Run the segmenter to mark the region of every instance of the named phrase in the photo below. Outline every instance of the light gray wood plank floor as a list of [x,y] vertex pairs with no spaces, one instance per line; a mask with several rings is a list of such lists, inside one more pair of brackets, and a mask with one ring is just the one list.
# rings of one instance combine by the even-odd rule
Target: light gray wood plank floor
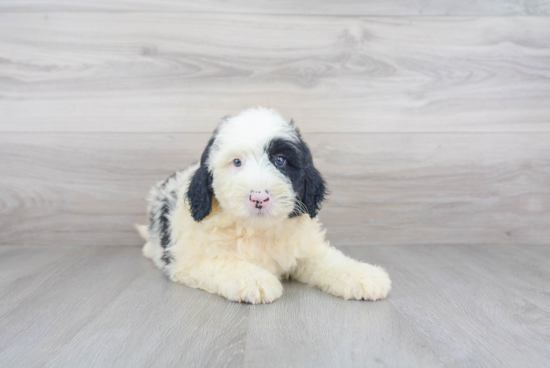
[[0,247],[0,366],[51,367],[94,367],[271,366],[275,367],[370,366],[505,366],[510,367],[547,366],[550,361],[550,270],[550,246],[417,246],[390,246],[340,247],[344,252],[356,258],[385,266],[393,279],[393,289],[387,300],[375,302],[344,301],[295,282],[286,282],[283,297],[269,305],[249,305],[228,302],[220,297],[171,282],[133,247]]

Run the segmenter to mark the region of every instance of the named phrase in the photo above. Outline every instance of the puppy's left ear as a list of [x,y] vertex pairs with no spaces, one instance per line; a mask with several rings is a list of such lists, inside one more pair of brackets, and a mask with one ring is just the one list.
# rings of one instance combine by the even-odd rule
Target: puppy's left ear
[[209,171],[207,166],[207,162],[211,148],[216,137],[212,137],[210,140],[201,157],[200,166],[195,172],[190,182],[187,194],[187,199],[189,203],[191,215],[196,222],[199,222],[205,218],[211,212],[213,192],[212,186],[213,176]]
[[304,190],[302,201],[304,203],[311,218],[315,217],[320,209],[327,193],[326,184],[320,173],[314,166],[312,156],[308,147],[305,142],[301,141],[304,154],[305,165]]

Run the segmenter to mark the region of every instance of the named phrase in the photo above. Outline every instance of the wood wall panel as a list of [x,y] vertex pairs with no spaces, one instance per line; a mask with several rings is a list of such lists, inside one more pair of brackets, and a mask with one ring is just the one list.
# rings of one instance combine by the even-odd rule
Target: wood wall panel
[[156,13],[49,12],[45,13],[2,13],[0,20],[0,132],[210,132],[221,117],[258,104],[279,109],[284,115],[294,118],[306,132],[550,132],[550,23],[546,17],[344,17],[195,13]]
[[436,15],[440,16],[459,15],[550,15],[550,3],[546,0],[506,0],[460,1],[406,0],[396,0],[392,1],[378,0],[361,1],[353,0],[285,0],[281,1],[265,0],[254,1],[246,0],[240,0],[228,2],[221,0],[184,1],[178,0],[77,0],[3,0],[0,4],[0,11],[23,12],[50,11],[76,11],[95,12],[99,11],[118,12],[128,11],[137,12],[208,12],[257,14],[344,15],[376,15],[409,16]]
[[[321,213],[321,219],[328,229],[328,236],[335,244],[549,244],[550,235],[550,134],[333,134],[311,133],[304,136],[312,148],[317,166],[326,177],[332,193]],[[209,138],[208,134],[80,133],[5,133],[0,136],[0,240],[1,244],[112,245],[140,245],[141,241],[133,229],[134,222],[145,222],[145,197],[150,185],[198,159]]]

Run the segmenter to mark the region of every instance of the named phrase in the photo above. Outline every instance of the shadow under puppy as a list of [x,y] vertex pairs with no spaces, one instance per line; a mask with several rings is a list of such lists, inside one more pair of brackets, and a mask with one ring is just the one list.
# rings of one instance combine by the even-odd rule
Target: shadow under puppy
[[325,182],[314,166],[309,148],[301,138],[299,131],[273,109],[255,108],[224,119],[214,133],[202,155],[200,162],[174,174],[152,188],[149,198],[150,226],[137,226],[146,242],[142,252],[168,274],[171,280],[214,293],[233,301],[253,303],[269,303],[282,296],[283,288],[280,280],[289,277],[345,299],[374,300],[386,298],[392,283],[383,268],[353,260],[331,246],[325,239],[325,231],[316,216],[326,193]]

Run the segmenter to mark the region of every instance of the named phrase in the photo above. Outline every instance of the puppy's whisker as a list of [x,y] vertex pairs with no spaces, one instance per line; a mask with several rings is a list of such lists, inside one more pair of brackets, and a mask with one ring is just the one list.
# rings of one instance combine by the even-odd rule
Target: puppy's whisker
[[301,200],[297,194],[295,198],[295,204],[296,202],[297,209],[301,216],[302,213],[303,214],[308,213],[308,211],[307,207]]

